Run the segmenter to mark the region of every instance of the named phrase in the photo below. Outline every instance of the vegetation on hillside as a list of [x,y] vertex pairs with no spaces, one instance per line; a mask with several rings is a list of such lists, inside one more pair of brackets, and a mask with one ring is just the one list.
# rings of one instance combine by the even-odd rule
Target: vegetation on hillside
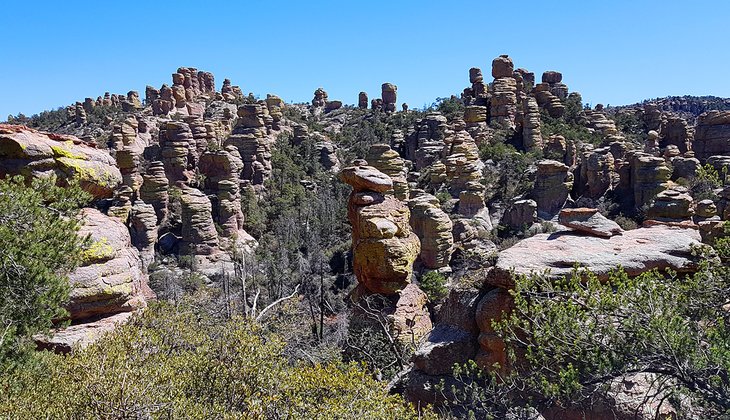
[[32,335],[48,331],[54,320],[63,319],[67,312],[62,308],[68,298],[69,288],[67,274],[81,262],[81,251],[86,241],[75,234],[79,228],[78,212],[80,207],[89,200],[89,196],[76,185],[71,185],[66,188],[55,186],[55,179],[36,179],[28,184],[22,176],[0,179],[0,291],[0,375],[4,369],[24,358],[26,350],[33,347]]

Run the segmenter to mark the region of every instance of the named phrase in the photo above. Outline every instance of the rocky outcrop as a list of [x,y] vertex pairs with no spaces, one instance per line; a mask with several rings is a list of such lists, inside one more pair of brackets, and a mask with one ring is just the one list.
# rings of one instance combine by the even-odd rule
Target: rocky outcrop
[[391,178],[393,185],[393,190],[391,191],[399,200],[404,201],[408,199],[409,195],[409,188],[407,178],[407,170],[404,165],[404,161],[388,144],[375,144],[370,147],[365,158],[369,165],[386,174]]
[[406,139],[403,152],[405,158],[414,162],[416,170],[422,170],[437,162],[440,163],[441,155],[445,145],[446,133],[448,129],[447,119],[439,113],[430,113],[420,120],[416,122],[413,132],[409,133]]
[[452,232],[453,224],[448,215],[440,208],[438,199],[432,195],[424,193],[408,201],[410,212],[410,225],[420,240],[421,244],[421,251],[418,258],[425,268],[435,269],[448,266],[450,261],[454,243]]
[[192,170],[197,150],[193,135],[188,124],[178,121],[168,121],[160,128],[159,139],[161,150],[161,154],[166,176],[170,183],[173,184],[179,181],[189,181],[193,175]]
[[233,146],[228,146],[226,150],[208,151],[201,156],[199,170],[206,176],[205,183],[205,191],[213,197],[212,210],[213,218],[222,230],[221,235],[226,238],[233,239],[242,234],[244,217],[241,207],[241,197],[239,185],[240,174],[244,166],[237,149]]
[[588,269],[602,280],[607,279],[610,272],[620,266],[631,276],[655,269],[671,269],[680,273],[692,272],[697,269],[700,256],[694,255],[693,248],[699,245],[700,235],[696,230],[660,225],[648,228],[642,228],[626,231],[621,235],[604,238],[569,232],[558,232],[550,234],[539,234],[521,241],[512,247],[501,252],[494,269],[487,281],[495,286],[508,287],[512,284],[511,269],[517,275],[526,275],[543,273],[549,269],[549,278],[560,278],[570,274],[576,265]]
[[272,169],[271,164],[271,139],[267,137],[267,130],[264,121],[264,107],[260,104],[246,104],[238,107],[238,120],[233,132],[225,142],[226,146],[232,145],[237,148],[244,164],[241,178],[250,181],[254,185],[262,185],[270,175]]
[[609,148],[605,147],[597,149],[584,151],[581,155],[579,167],[576,171],[576,181],[575,185],[576,195],[593,199],[598,199],[604,195],[609,190],[613,189],[617,176],[615,172],[615,160]]
[[207,196],[197,189],[188,187],[182,187],[180,200],[182,211],[181,215],[182,223],[182,234],[180,248],[180,255],[210,255],[217,252],[219,245],[217,233],[213,221],[211,203]]
[[121,312],[128,312],[144,307],[146,303],[145,295],[151,295],[147,285],[147,278],[143,271],[138,251],[131,244],[130,236],[126,226],[118,219],[109,217],[94,209],[87,208],[82,211],[83,225],[78,234],[82,236],[90,235],[91,244],[82,254],[83,264],[68,276],[71,286],[70,301],[67,307],[72,322],[98,316],[105,316]]
[[520,230],[531,225],[537,221],[537,204],[534,200],[522,199],[514,202],[505,212],[501,219],[500,224],[509,228],[512,230]]
[[16,125],[0,125],[0,177],[19,174],[35,177],[56,176],[58,183],[62,185],[72,179],[78,180],[82,188],[97,198],[110,198],[114,190],[122,181],[122,174],[116,166],[114,160],[107,152],[87,146],[76,137],[42,132]]
[[384,193],[392,188],[392,179],[371,166],[350,166],[340,173],[341,180],[353,187],[348,204],[348,217],[352,226],[353,269],[358,281],[371,292],[392,295],[403,289],[410,283],[413,270],[413,264],[420,252],[420,242],[409,226],[410,213],[406,205],[394,197]]
[[608,238],[624,233],[623,229],[615,222],[606,218],[597,209],[589,208],[576,208],[572,209],[564,209],[560,211],[558,220],[560,224],[576,231],[600,237]]
[[697,158],[704,163],[710,156],[717,155],[730,155],[730,111],[710,111],[701,115],[698,119],[694,137],[693,149]]
[[523,149],[527,151],[538,149],[542,149],[543,145],[541,130],[540,110],[536,100],[532,97],[528,97],[523,103],[523,107],[522,142]]
[[311,103],[313,107],[318,108],[324,108],[328,100],[328,96],[326,91],[324,91],[324,89],[320,87],[314,93],[314,97]]
[[162,162],[158,161],[154,161],[149,166],[146,172],[143,176],[143,182],[140,191],[140,198],[145,202],[153,206],[157,217],[157,224],[161,223],[167,216],[168,198],[168,191],[169,181],[165,174],[165,170]]
[[383,103],[383,110],[386,112],[396,112],[397,90],[397,86],[393,84],[389,83],[383,83],[381,87],[381,96]]
[[692,206],[692,197],[687,193],[685,189],[678,187],[678,189],[671,189],[660,192],[655,198],[647,212],[647,218],[662,221],[678,221],[690,219],[693,215]]
[[649,204],[654,197],[660,192],[667,188],[667,181],[670,179],[671,171],[666,164],[665,159],[648,155],[643,153],[630,153],[627,157],[630,164],[631,171],[630,178],[631,188],[633,189],[634,203],[636,208]]
[[537,169],[535,183],[531,195],[537,204],[538,217],[545,219],[550,219],[562,209],[568,199],[573,183],[573,176],[566,164],[552,160],[541,160],[536,163]]
[[515,117],[517,113],[517,83],[513,75],[514,67],[511,59],[507,55],[503,55],[494,59],[492,63],[492,74],[494,80],[490,88],[490,103],[491,122],[496,125],[505,129],[515,129]]
[[689,125],[685,119],[677,116],[668,116],[661,126],[661,140],[658,147],[664,148],[671,146],[676,146],[680,153],[685,153],[692,148],[692,145],[694,137],[694,130]]
[[358,96],[358,108],[363,109],[367,109],[369,101],[368,100],[368,96],[366,92],[360,92]]
[[138,249],[142,263],[142,267],[145,272],[148,266],[154,261],[155,255],[154,247],[157,241],[158,233],[156,212],[154,207],[150,204],[146,204],[141,200],[136,200],[131,209],[131,214],[129,226],[132,244]]

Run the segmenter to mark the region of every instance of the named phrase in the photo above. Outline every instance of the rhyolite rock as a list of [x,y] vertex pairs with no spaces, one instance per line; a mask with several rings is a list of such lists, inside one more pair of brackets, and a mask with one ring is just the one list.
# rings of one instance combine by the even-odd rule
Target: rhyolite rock
[[397,293],[410,283],[413,270],[413,264],[420,252],[420,242],[416,234],[412,232],[409,224],[410,212],[406,205],[392,196],[382,194],[392,188],[391,178],[370,166],[352,166],[344,169],[340,174],[340,179],[353,187],[348,203],[348,218],[352,226],[353,269],[359,282],[371,292],[392,295]]
[[432,195],[424,193],[410,200],[408,204],[411,211],[410,220],[410,225],[421,241],[421,251],[419,257],[420,261],[425,267],[433,269],[444,267],[449,264],[454,244],[452,232],[453,224],[448,215],[440,208],[438,199]]
[[569,197],[569,193],[572,188],[573,182],[573,176],[568,166],[560,162],[553,160],[541,160],[536,163],[537,171],[535,183],[531,195],[537,204],[538,216],[544,219],[550,219],[562,209]]
[[108,152],[87,146],[84,142],[73,136],[42,132],[22,126],[0,124],[0,177],[19,174],[34,177],[55,176],[60,186],[72,179],[78,180],[82,188],[97,198],[111,198],[114,190],[122,181],[122,175],[111,156]]
[[558,232],[550,234],[539,234],[521,241],[515,245],[501,252],[493,271],[487,280],[491,284],[502,287],[510,287],[513,283],[511,271],[518,275],[540,274],[549,269],[549,278],[559,278],[570,274],[575,266],[583,267],[591,271],[601,280],[607,279],[610,271],[620,266],[631,276],[655,269],[670,269],[682,273],[697,271],[699,258],[692,249],[700,244],[700,235],[696,230],[660,225],[648,228],[642,228],[626,231],[622,234],[606,238],[602,238],[577,232]]
[[561,209],[558,220],[561,225],[565,226],[577,231],[601,237],[607,238],[624,233],[623,229],[615,222],[602,215],[597,209],[589,208],[575,208],[571,209]]
[[82,252],[82,264],[69,275],[71,290],[67,307],[72,322],[96,316],[104,316],[121,312],[129,312],[146,306],[145,294],[148,294],[147,277],[144,273],[138,251],[132,246],[129,231],[120,219],[107,216],[95,209],[87,208],[81,212],[82,226],[78,234],[82,236],[90,235],[91,244]]
[[694,140],[692,147],[697,158],[704,163],[710,156],[717,155],[726,155],[730,154],[730,111],[710,111],[703,114],[698,118],[697,125],[695,129]]

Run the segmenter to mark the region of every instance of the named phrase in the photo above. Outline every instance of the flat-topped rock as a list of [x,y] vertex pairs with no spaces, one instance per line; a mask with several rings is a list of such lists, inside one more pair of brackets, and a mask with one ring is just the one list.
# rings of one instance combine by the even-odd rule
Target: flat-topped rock
[[590,270],[602,280],[607,279],[610,271],[621,266],[631,277],[653,269],[670,269],[680,272],[694,272],[701,257],[692,255],[692,247],[700,245],[700,234],[695,230],[669,226],[655,226],[627,231],[623,234],[606,239],[574,232],[560,232],[549,234],[539,234],[521,241],[512,247],[500,253],[495,268],[487,280],[492,285],[510,288],[513,284],[511,269],[517,275],[528,275],[532,273],[542,273],[548,270],[550,278],[560,278],[570,274],[576,265]]
[[562,209],[559,214],[559,223],[569,228],[595,236],[608,238],[624,233],[623,229],[615,222],[602,215],[597,209],[591,208],[575,208],[573,209]]
[[359,192],[366,191],[385,192],[393,188],[393,182],[391,178],[374,167],[361,165],[348,167],[344,169],[340,172],[340,179],[353,187],[354,191]]

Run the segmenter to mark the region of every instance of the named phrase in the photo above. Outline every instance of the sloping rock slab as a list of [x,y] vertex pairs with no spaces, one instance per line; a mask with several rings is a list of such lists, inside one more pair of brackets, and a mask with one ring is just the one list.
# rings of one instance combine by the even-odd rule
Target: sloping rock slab
[[662,225],[649,228],[643,228],[627,231],[623,234],[607,238],[588,236],[575,232],[559,232],[551,234],[539,234],[521,241],[512,247],[500,253],[496,265],[486,282],[496,286],[509,288],[514,285],[511,270],[517,275],[528,275],[532,273],[542,273],[548,270],[550,278],[560,278],[570,274],[574,266],[584,267],[596,274],[601,281],[607,279],[610,271],[620,266],[632,277],[655,268],[660,269],[669,268],[678,272],[696,272],[700,257],[692,256],[692,248],[700,245],[700,234],[695,230]]
[[575,209],[562,209],[559,214],[559,224],[581,232],[601,237],[611,237],[623,233],[623,229],[615,222],[603,216],[597,209],[587,208],[579,208]]

